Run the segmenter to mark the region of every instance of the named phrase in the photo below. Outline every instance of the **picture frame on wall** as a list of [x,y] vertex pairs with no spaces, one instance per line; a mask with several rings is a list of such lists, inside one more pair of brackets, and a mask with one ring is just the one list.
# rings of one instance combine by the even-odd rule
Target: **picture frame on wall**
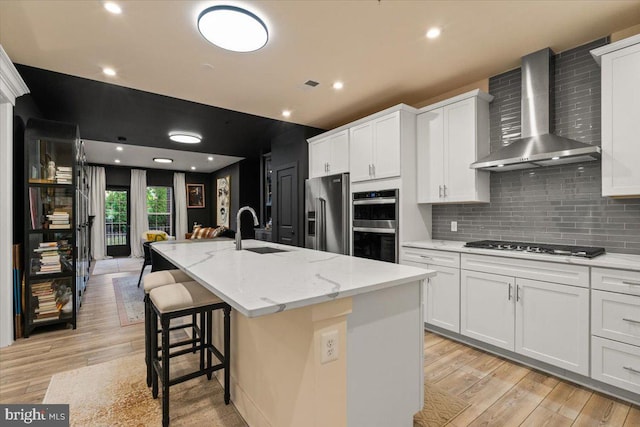
[[187,208],[205,208],[205,201],[204,184],[186,184],[187,192]]
[[217,179],[217,191],[216,222],[217,226],[224,226],[228,228],[230,227],[230,193],[231,189],[230,184],[230,176],[225,176],[225,177]]

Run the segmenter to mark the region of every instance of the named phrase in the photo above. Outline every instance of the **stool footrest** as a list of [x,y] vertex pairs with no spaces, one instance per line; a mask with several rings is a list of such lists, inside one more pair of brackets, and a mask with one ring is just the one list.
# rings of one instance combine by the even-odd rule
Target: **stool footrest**
[[220,363],[209,368],[202,370],[197,371],[169,380],[169,387],[189,380],[203,375],[207,375],[216,371],[224,368],[224,364]]

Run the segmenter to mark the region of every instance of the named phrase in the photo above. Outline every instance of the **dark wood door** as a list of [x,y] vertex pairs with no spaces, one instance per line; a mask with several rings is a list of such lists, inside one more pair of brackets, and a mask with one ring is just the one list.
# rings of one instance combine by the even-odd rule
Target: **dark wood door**
[[274,218],[276,230],[277,242],[290,245],[298,245],[298,235],[299,231],[298,224],[298,190],[297,167],[294,163],[276,170],[276,182],[275,195],[276,208],[274,214]]

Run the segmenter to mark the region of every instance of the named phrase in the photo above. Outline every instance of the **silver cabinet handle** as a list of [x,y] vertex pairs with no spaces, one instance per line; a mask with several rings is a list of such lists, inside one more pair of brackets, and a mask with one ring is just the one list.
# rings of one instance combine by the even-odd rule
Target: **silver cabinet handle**
[[631,319],[627,318],[623,318],[622,320],[633,323],[640,324],[640,320]]
[[327,163],[327,172],[330,172],[330,163]]
[[510,282],[508,285],[508,300],[511,300],[512,294],[512,286]]
[[373,175],[372,174],[371,164],[368,165],[369,176]]
[[442,185],[439,185],[439,197],[443,197],[442,192]]
[[428,259],[431,260],[432,258],[432,257],[424,255],[419,255],[420,257],[424,259]]
[[623,284],[636,286],[640,286],[640,282],[630,281],[622,281]]
[[637,374],[640,374],[640,370],[634,369],[633,367],[623,366],[624,369]]
[[372,171],[373,171],[372,175],[375,176],[376,172],[375,171],[375,164],[372,164]]
[[520,286],[518,285],[516,285],[516,301],[519,301],[520,300],[520,296],[519,294],[520,290]]
[[447,190],[446,185],[443,185],[443,194],[445,198],[447,195]]

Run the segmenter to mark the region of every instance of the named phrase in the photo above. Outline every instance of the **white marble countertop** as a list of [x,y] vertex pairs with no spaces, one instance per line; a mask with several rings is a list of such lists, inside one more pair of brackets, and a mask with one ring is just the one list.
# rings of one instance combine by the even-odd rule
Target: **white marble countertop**
[[414,241],[402,242],[401,247],[407,247],[420,248],[486,255],[525,259],[590,266],[595,267],[616,268],[629,270],[640,271],[640,255],[625,254],[617,253],[606,253],[591,259],[579,257],[530,253],[525,252],[471,248],[464,247],[465,242],[456,241],[432,240],[430,241]]
[[[242,240],[243,251],[235,251],[235,241],[223,240],[202,240],[196,241],[158,242],[151,245],[153,249],[221,298],[246,317],[255,317],[391,287],[435,276],[436,271],[389,263],[254,240]],[[283,248],[286,252],[259,254],[244,249],[257,247]]]

